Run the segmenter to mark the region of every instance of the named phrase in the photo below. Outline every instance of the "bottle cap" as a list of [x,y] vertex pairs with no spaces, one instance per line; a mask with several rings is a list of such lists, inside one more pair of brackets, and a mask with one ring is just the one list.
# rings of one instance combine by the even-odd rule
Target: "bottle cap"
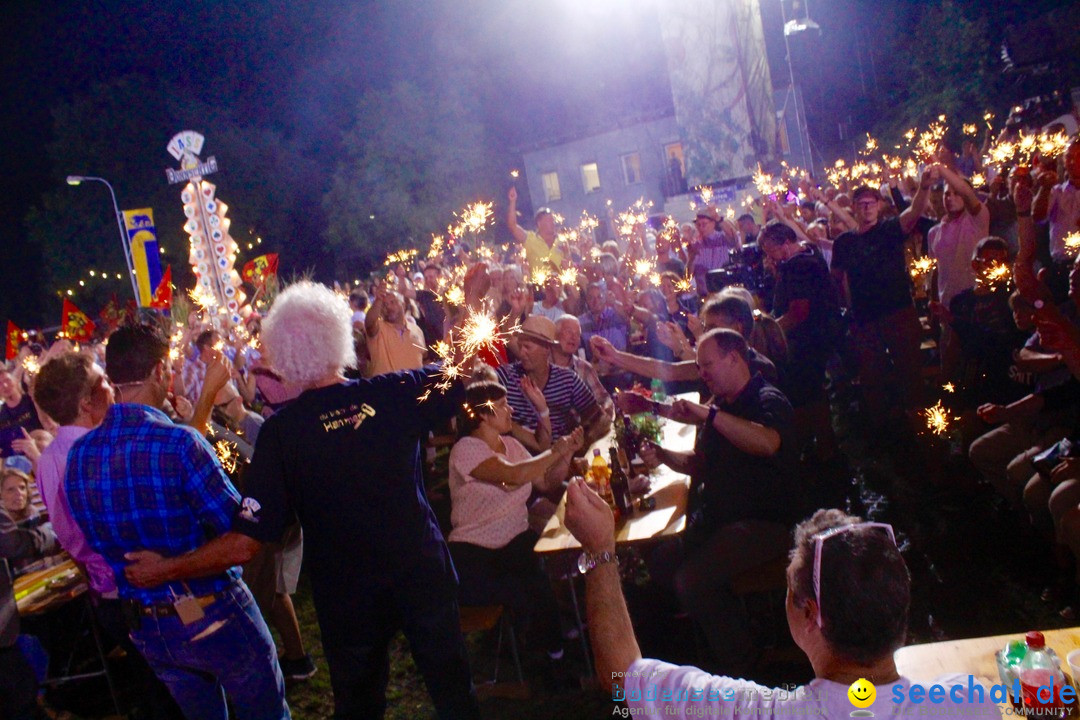
[[1026,633],[1025,638],[1026,643],[1029,648],[1041,648],[1045,646],[1045,639],[1043,634],[1038,631],[1030,631]]
[[600,456],[600,451],[598,448],[594,448],[593,451],[593,455],[596,456]]

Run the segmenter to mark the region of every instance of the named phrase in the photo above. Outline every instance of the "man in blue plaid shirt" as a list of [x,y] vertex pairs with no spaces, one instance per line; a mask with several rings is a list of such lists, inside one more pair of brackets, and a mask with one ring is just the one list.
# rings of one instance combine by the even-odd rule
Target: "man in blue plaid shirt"
[[282,675],[268,629],[236,567],[214,575],[147,588],[135,588],[125,579],[126,554],[147,550],[170,556],[186,554],[229,530],[242,500],[222,469],[210,444],[192,428],[174,424],[161,410],[172,379],[166,338],[158,329],[146,325],[121,328],[110,337],[106,353],[107,374],[117,389],[117,400],[99,427],[83,436],[70,451],[65,485],[72,513],[94,550],[103,556],[115,572],[120,598],[125,601],[132,641],[172,693],[187,717],[226,719],[225,695],[232,702],[234,717],[262,720],[289,718]]

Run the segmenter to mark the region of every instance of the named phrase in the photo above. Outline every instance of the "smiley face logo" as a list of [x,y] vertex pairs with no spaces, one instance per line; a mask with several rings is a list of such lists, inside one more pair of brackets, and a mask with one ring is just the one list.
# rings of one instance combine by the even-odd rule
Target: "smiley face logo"
[[853,706],[857,708],[866,708],[872,705],[876,698],[876,689],[874,685],[864,678],[860,678],[849,687],[848,694],[849,699]]

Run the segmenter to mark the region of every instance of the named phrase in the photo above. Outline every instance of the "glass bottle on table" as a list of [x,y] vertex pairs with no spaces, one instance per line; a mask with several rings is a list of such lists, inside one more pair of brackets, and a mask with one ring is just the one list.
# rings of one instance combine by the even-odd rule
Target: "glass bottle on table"
[[611,447],[610,455],[611,479],[610,483],[611,491],[615,505],[621,517],[626,518],[633,516],[633,504],[629,486],[629,480],[619,456],[621,451],[615,447]]
[[610,485],[611,470],[607,462],[598,448],[594,448],[592,460],[590,464],[589,473],[590,478],[596,486],[598,494],[610,505],[614,506]]

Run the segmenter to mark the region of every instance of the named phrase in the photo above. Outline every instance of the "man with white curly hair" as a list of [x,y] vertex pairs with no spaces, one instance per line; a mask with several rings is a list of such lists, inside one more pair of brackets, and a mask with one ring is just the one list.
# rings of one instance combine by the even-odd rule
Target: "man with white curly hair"
[[172,558],[142,556],[126,572],[137,584],[198,576],[248,559],[262,543],[277,541],[295,516],[302,523],[314,597],[334,692],[335,718],[382,718],[389,670],[388,644],[399,629],[403,630],[441,719],[480,717],[459,625],[456,574],[444,539],[426,496],[420,470],[420,440],[430,428],[450,418],[461,406],[465,387],[458,381],[445,391],[434,389],[436,369],[409,370],[349,381],[343,371],[355,362],[349,310],[344,300],[322,285],[302,281],[281,292],[263,323],[262,342],[274,371],[305,391],[264,423],[247,477],[247,494],[230,532],[188,555]]

